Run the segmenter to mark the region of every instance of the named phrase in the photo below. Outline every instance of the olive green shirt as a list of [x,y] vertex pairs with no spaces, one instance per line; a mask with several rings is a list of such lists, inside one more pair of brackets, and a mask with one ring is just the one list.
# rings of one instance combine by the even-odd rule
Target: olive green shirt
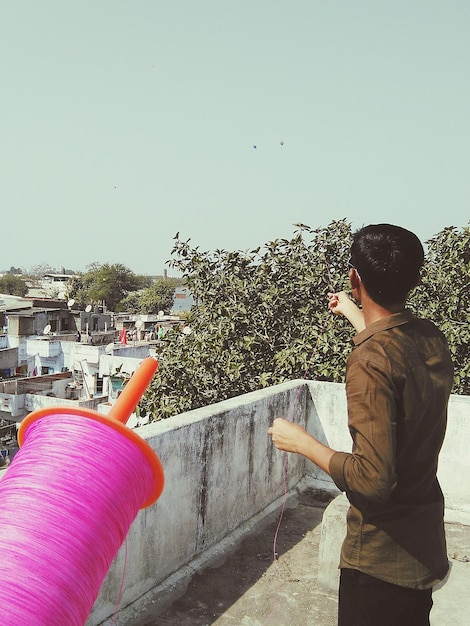
[[369,326],[354,338],[354,348],[348,360],[346,378],[349,429],[353,440],[352,453],[336,452],[330,462],[330,472],[337,486],[346,493],[350,503],[347,519],[347,535],[342,547],[340,567],[353,568],[390,583],[413,588],[428,588],[444,577],[448,569],[444,528],[444,499],[436,475],[439,454],[445,434],[448,401],[453,381],[453,367],[446,340],[441,332],[429,321],[416,318],[407,310],[382,319]]

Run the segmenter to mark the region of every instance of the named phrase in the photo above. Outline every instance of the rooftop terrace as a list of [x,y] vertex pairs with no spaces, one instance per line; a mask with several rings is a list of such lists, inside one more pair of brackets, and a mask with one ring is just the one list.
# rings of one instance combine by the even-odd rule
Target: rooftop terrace
[[[292,623],[327,626],[336,624],[336,598],[339,550],[344,534],[345,500],[329,477],[304,458],[277,452],[266,432],[274,416],[283,415],[306,426],[317,438],[338,450],[350,450],[351,443],[347,425],[344,385],[298,380],[236,398],[141,427],[137,431],[158,454],[165,472],[165,490],[155,504],[139,512],[102,586],[86,626],[200,626],[204,625],[281,626]],[[470,459],[468,455],[470,397],[450,396],[448,430],[440,458],[439,478],[446,500],[446,530],[451,574],[436,591],[431,626],[465,626],[470,612]]]
[[[282,523],[276,544],[278,557],[274,560],[272,547],[279,519],[278,514],[268,516],[262,524],[241,541],[237,547],[211,566],[195,574],[183,595],[173,600],[170,606],[151,604],[135,621],[123,622],[133,626],[231,626],[235,624],[245,626],[285,626],[290,623],[305,626],[337,626],[337,592],[326,589],[318,582],[319,568],[323,564],[320,555],[322,531],[322,520],[325,503],[317,500],[315,492],[308,490],[298,495],[282,516]],[[449,557],[454,576],[448,578],[445,588],[435,590],[431,626],[465,626],[470,612],[468,593],[470,582],[470,545],[470,526],[456,523],[446,523]]]
[[[301,380],[249,394],[141,427],[138,431],[157,452],[165,471],[166,487],[161,497],[153,506],[141,511],[130,529],[126,543],[110,569],[87,625],[126,626],[228,624],[280,626],[289,623],[330,625],[336,623],[336,592],[337,560],[344,516],[341,512],[342,500],[330,478],[308,461],[290,454],[284,479],[285,455],[274,449],[266,432],[275,415],[286,415],[305,426],[321,440],[342,451],[351,448],[346,416],[344,385]],[[451,572],[443,587],[436,591],[432,626],[463,626],[468,623],[470,576],[470,488],[470,460],[468,456],[470,398],[452,395],[449,407],[449,427],[440,458],[439,477],[446,499],[446,524]],[[273,548],[280,508],[287,502],[275,544],[279,559],[274,559]],[[335,498],[325,509],[324,495]]]

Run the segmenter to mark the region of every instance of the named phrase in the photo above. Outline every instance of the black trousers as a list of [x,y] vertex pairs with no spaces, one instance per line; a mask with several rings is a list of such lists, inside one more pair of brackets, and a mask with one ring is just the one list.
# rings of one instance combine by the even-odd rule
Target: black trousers
[[432,606],[432,589],[422,590],[411,589],[387,583],[356,570],[350,569],[342,569],[340,577],[338,618],[338,626],[430,626],[429,615]]

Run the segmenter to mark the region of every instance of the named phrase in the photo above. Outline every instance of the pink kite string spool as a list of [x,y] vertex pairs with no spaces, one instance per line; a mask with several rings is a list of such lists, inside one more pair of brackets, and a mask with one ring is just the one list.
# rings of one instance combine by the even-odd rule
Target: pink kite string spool
[[2,591],[0,614],[4,626],[83,626],[98,595],[102,583],[139,509],[154,503],[163,489],[163,472],[158,458],[150,447],[123,423],[89,410],[51,408],[29,414],[21,447],[0,483],[0,576]]

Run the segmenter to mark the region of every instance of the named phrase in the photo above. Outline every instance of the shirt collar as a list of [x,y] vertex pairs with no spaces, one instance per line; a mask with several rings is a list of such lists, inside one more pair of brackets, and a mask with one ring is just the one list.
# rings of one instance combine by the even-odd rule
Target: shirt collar
[[354,345],[357,346],[364,342],[376,333],[393,328],[397,326],[402,325],[410,321],[414,316],[412,312],[408,310],[405,310],[380,319],[367,327],[352,339]]

